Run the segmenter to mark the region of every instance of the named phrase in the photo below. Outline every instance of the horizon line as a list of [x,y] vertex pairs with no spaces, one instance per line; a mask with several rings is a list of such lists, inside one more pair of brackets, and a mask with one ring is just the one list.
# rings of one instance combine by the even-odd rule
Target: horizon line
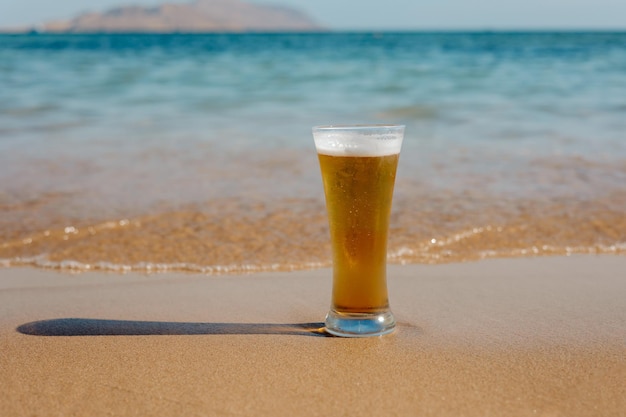
[[337,29],[327,28],[300,30],[285,29],[269,30],[242,30],[238,31],[230,30],[201,31],[187,30],[176,31],[128,30],[121,31],[117,30],[111,31],[67,31],[41,30],[34,27],[20,28],[6,28],[0,27],[0,34],[12,34],[17,35],[24,34],[61,35],[128,35],[132,34],[159,35],[187,35],[220,34],[300,34],[365,33],[452,33],[456,32],[471,33],[573,33],[589,32],[612,33],[626,32],[626,27],[605,28],[593,27],[513,27],[509,28],[499,27],[453,27],[431,28],[398,28],[394,29],[388,28],[351,28]]

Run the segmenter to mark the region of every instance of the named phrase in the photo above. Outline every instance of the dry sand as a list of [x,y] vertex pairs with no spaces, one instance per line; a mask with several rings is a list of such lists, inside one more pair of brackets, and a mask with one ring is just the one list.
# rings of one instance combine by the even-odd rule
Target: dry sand
[[112,415],[217,416],[262,415],[309,416],[626,416],[626,256],[582,256],[566,258],[509,259],[434,266],[389,266],[391,305],[401,325],[393,335],[367,339],[327,338],[319,329],[330,302],[330,270],[231,276],[110,274],[88,273],[77,275],[24,268],[0,269],[0,416],[97,416]]

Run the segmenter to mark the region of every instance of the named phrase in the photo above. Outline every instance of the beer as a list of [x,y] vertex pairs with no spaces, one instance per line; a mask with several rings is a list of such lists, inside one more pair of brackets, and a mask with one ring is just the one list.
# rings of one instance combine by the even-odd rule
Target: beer
[[320,165],[327,206],[333,255],[333,286],[331,308],[326,317],[326,331],[337,336],[359,337],[386,334],[395,328],[395,320],[389,308],[386,280],[386,262],[389,221],[396,171],[405,126],[379,125],[361,126],[330,126],[313,128],[313,132]]
[[334,281],[332,303],[332,308],[338,312],[353,313],[378,313],[389,309],[386,281],[386,263],[388,227],[396,170],[399,155],[371,156],[335,156],[318,154],[325,191],[333,253]]

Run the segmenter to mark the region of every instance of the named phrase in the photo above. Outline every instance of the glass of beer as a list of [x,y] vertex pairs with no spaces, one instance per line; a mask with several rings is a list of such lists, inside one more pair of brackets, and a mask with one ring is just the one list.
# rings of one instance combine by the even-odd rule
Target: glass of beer
[[326,317],[325,328],[329,334],[346,337],[362,337],[383,335],[392,332],[395,327],[395,320],[389,306],[386,276],[387,246],[389,222],[397,165],[404,134],[404,125],[334,125],[313,127],[313,135],[321,169],[329,221],[333,259],[333,286],[331,307]]

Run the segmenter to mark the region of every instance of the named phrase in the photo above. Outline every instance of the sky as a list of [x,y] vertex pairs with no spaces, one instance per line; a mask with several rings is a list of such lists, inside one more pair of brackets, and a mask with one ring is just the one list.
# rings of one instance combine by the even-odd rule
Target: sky
[[[468,29],[488,30],[509,29],[626,29],[626,0],[246,0],[253,3],[286,5],[300,9],[325,27],[338,30],[369,30]],[[64,0],[60,1],[40,0],[0,0],[0,28],[31,26],[52,20],[71,18],[84,11],[102,11],[118,5],[154,5],[166,2],[184,3],[184,0]]]

